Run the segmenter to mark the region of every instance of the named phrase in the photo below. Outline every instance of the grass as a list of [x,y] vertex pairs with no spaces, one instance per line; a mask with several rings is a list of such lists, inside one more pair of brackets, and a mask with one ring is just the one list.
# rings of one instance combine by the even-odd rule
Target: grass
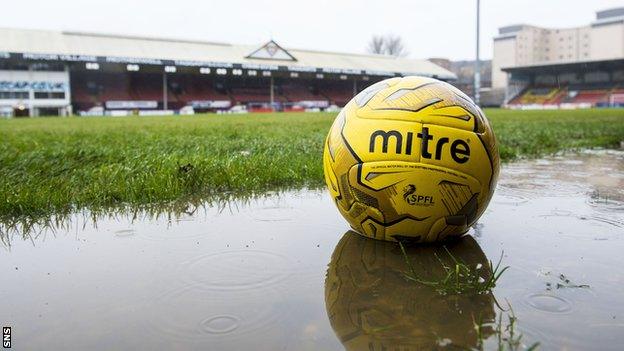
[[559,110],[545,111],[536,110],[532,111],[514,111],[498,109],[486,110],[486,114],[491,122],[499,142],[499,148],[501,159],[507,161],[523,157],[537,157],[563,150],[599,147],[618,147],[620,141],[624,141],[624,109]]
[[[304,187],[317,187],[323,185],[322,156],[323,141],[335,115],[323,113],[293,114],[284,113],[249,115],[201,115],[182,117],[49,118],[0,120],[0,221],[21,216],[40,216],[86,208],[97,209],[125,206],[138,206],[184,200],[189,197],[205,199],[240,193],[259,193],[270,190]],[[616,147],[624,137],[624,109],[565,111],[513,111],[494,109],[487,112],[499,140],[501,157],[505,162],[521,157],[534,157],[566,149],[593,147]]]
[[[503,253],[495,266],[491,260],[488,263],[488,267],[484,267],[479,264],[472,266],[453,256],[449,250],[444,245],[444,249],[451,260],[447,260],[441,259],[436,253],[435,255],[445,273],[441,276],[428,279],[417,275],[410,261],[402,243],[398,243],[409,270],[405,275],[406,279],[434,288],[440,295],[481,294],[486,294],[491,293],[497,282],[509,266],[501,267]],[[448,265],[446,262],[452,262]]]
[[[522,343],[522,337],[524,336],[516,331],[516,325],[518,320],[513,311],[512,306],[508,303],[508,309],[503,311],[499,312],[498,317],[494,322],[492,327],[491,323],[485,323],[481,320],[474,322],[474,327],[477,334],[477,345],[473,350],[478,351],[482,351],[486,349],[495,349],[498,351],[518,351],[523,350],[530,351],[537,350],[540,344],[536,342],[528,346]],[[489,338],[484,335],[490,334],[484,331],[493,329],[493,338],[496,343],[486,348],[486,340]],[[504,318],[504,314],[506,318],[505,324],[503,324]]]

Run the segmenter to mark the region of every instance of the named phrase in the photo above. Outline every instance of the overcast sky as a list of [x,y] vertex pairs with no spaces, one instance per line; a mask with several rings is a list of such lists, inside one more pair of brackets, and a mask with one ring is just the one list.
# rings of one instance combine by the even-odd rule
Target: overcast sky
[[[341,0],[276,0],[270,1],[232,0],[218,1],[170,0],[133,1],[129,0],[81,1],[59,0],[3,0],[0,26],[39,29],[72,30],[192,39],[258,45],[272,38],[284,47],[362,53],[366,51],[367,43],[372,35],[391,33],[403,37],[411,58],[445,57],[453,59],[473,59],[475,54],[475,0],[396,1],[392,0],[365,1]],[[624,5],[624,0],[481,0],[482,58],[492,58],[492,38],[497,32],[498,27],[512,24],[525,23],[548,27],[567,27],[585,25],[595,19],[595,11]]]

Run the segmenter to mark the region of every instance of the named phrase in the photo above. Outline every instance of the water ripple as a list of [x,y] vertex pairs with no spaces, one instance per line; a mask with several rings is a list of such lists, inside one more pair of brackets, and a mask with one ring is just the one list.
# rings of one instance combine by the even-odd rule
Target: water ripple
[[293,273],[292,263],[287,257],[273,252],[260,250],[234,250],[197,256],[180,264],[180,277],[190,285],[200,284],[209,290],[244,290],[259,289],[280,284]]
[[566,313],[572,311],[572,304],[568,300],[558,296],[546,294],[539,293],[527,296],[526,301],[529,306],[537,310],[552,313]]

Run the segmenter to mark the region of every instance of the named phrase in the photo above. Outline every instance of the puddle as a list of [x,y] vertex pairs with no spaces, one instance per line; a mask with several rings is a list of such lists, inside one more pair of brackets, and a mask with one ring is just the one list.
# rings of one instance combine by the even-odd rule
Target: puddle
[[[14,349],[125,349],[322,350],[475,348],[480,341],[473,324],[476,319],[487,323],[482,332],[487,348],[497,348],[493,321],[507,303],[513,308],[524,345],[539,342],[542,350],[589,349],[619,350],[624,340],[624,151],[591,151],[505,165],[492,203],[470,235],[447,247],[452,254],[472,266],[486,267],[504,252],[503,265],[510,266],[491,294],[441,295],[435,290],[405,279],[406,261],[397,245],[365,239],[350,232],[324,191],[299,191],[248,201],[233,201],[224,207],[198,206],[180,216],[121,214],[99,218],[95,226],[89,216],[76,215],[54,226],[35,226],[28,234],[2,227],[0,255],[0,324],[12,327]],[[438,246],[408,248],[407,256],[419,277],[439,276],[444,253]]]
[[565,313],[571,311],[572,307],[571,303],[565,299],[561,297],[556,296],[547,294],[531,294],[526,298],[528,305],[537,310],[546,312],[555,313]]

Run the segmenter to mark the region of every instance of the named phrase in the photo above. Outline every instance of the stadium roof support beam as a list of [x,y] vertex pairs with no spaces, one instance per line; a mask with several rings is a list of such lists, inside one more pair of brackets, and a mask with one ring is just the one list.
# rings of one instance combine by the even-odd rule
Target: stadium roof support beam
[[583,72],[593,70],[611,71],[624,69],[624,59],[615,59],[613,60],[583,61],[579,62],[557,63],[533,65],[509,67],[502,68],[502,71],[517,75],[552,74],[566,73],[571,72]]
[[270,78],[270,103],[272,109],[274,105],[274,79],[272,75]]
[[167,75],[166,71],[163,71],[163,89],[162,87],[163,95],[163,110],[168,110],[168,94],[167,79]]

